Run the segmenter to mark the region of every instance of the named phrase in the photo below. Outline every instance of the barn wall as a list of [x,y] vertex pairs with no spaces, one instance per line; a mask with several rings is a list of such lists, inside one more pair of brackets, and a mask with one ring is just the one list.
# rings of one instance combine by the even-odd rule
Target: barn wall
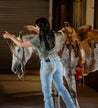
[[[0,0],[0,69],[10,69],[11,67],[11,54],[9,49],[7,45],[5,40],[2,37],[3,34],[5,30],[6,30],[12,34],[16,34],[14,35],[18,36],[19,32],[22,30],[24,25],[34,24],[35,20],[40,17],[44,17],[48,19],[49,17],[49,0]],[[31,59],[31,63],[30,61],[27,67],[31,69],[32,68],[38,68],[39,66],[39,61],[38,57],[34,55]]]
[[57,31],[63,27],[65,26],[64,22],[69,22],[72,26],[73,20],[72,22],[73,16],[73,0],[53,0],[53,21],[52,25],[54,30]]

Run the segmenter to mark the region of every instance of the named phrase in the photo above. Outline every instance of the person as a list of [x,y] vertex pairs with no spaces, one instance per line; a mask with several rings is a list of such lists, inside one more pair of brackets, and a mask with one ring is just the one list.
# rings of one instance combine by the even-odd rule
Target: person
[[4,38],[8,38],[10,39],[16,44],[21,47],[26,47],[35,46],[37,49],[40,59],[41,64],[40,71],[40,76],[42,87],[42,91],[44,95],[45,107],[46,108],[54,108],[54,104],[53,99],[51,95],[52,93],[52,89],[51,84],[52,86],[52,79],[55,85],[57,90],[62,97],[64,101],[66,104],[67,108],[76,108],[75,104],[73,102],[69,93],[63,84],[63,67],[59,57],[57,53],[56,46],[56,36],[54,32],[50,29],[50,25],[47,19],[45,18],[40,18],[36,20],[35,25],[36,26],[31,25],[23,26],[27,29],[31,31],[33,30],[37,32],[38,36],[37,36],[29,41],[23,42],[22,42],[18,40],[9,33],[6,30],[5,33],[3,36]]

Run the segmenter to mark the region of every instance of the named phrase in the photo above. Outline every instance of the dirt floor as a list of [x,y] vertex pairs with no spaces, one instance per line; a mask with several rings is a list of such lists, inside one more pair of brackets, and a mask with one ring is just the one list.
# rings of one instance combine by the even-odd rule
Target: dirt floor
[[[0,74],[0,108],[44,108],[43,93],[42,95],[41,89],[40,76],[38,75],[26,75],[24,78],[24,80],[19,80],[17,76],[12,74]],[[85,84],[84,89],[82,85],[79,87],[77,84],[77,90],[78,98],[80,106],[80,108],[98,108],[98,92],[97,92],[93,89],[89,87],[86,85]],[[66,107],[63,101],[61,99],[61,108],[66,108]]]

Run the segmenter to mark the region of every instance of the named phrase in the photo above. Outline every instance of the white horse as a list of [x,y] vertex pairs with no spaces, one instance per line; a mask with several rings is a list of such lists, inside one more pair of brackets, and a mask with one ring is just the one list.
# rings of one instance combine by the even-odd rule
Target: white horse
[[[71,76],[69,76],[70,66],[69,50],[66,45],[65,45],[61,60],[63,65],[64,71],[64,76],[66,80],[69,87],[70,93],[73,100],[77,107],[78,108],[79,108],[79,105],[77,99],[76,85],[74,72],[74,68],[76,65],[75,58],[75,54],[73,49],[72,48],[71,55]],[[36,48],[34,47],[20,48],[18,45],[17,47],[14,43],[12,50],[13,48],[13,50],[15,54],[12,55],[12,71],[16,74],[21,74],[24,70],[24,66],[22,65],[25,65],[30,58],[32,54],[33,53],[34,53],[38,54]],[[62,34],[57,34],[57,45],[56,47],[58,52],[61,48],[62,50],[63,45],[64,41],[65,43],[66,37]],[[22,37],[20,36],[16,38],[20,40],[23,41],[27,41],[33,38],[34,38],[35,35],[33,34],[28,34],[30,35],[26,35]],[[60,108],[60,103],[58,101],[59,99],[56,95],[55,100],[57,102],[55,106],[55,108]],[[97,54],[98,56],[98,51],[96,47],[95,52],[95,60],[98,61]],[[88,63],[92,62],[91,61],[90,57],[91,58],[90,56],[87,60]],[[98,64],[97,62],[95,66],[96,67],[95,71],[96,70],[98,69]],[[22,63],[22,59],[24,59],[24,63]]]

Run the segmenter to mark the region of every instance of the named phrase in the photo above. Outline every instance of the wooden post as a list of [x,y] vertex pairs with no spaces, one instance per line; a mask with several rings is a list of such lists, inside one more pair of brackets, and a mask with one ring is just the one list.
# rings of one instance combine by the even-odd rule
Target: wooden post
[[52,28],[52,14],[53,2],[52,0],[49,0],[49,18],[50,28]]

